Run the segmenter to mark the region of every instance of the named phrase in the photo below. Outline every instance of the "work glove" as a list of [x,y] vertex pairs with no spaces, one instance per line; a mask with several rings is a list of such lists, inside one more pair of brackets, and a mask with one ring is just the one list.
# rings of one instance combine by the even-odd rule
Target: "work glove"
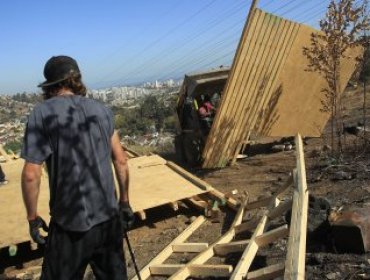
[[119,202],[119,208],[120,216],[122,224],[123,230],[128,231],[131,229],[135,221],[135,216],[132,209],[129,204],[128,202],[121,202],[123,201]]
[[32,220],[29,220],[29,230],[31,238],[37,243],[41,245],[43,245],[45,244],[45,240],[43,236],[41,235],[39,230],[40,230],[41,227],[45,232],[48,232],[49,229],[45,221],[39,216]]

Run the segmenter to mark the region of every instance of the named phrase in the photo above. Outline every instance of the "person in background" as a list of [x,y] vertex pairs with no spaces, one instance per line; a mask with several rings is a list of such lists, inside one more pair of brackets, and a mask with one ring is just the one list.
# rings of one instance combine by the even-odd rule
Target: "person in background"
[[[40,233],[40,229],[48,230],[46,223],[38,214],[37,207],[41,176],[42,164],[46,162],[49,177],[50,199],[50,226],[42,268],[41,280],[50,279],[55,280],[82,279],[86,268],[89,263],[96,278],[118,280],[128,279],[123,249],[123,230],[128,230],[134,222],[134,215],[129,202],[128,188],[129,188],[128,158],[121,145],[119,137],[114,128],[112,111],[99,102],[85,97],[86,88],[81,79],[81,74],[76,61],[69,56],[55,56],[48,60],[44,68],[44,74],[46,81],[39,85],[43,91],[45,101],[35,106],[29,117],[25,132],[21,156],[25,161],[22,176],[22,190],[31,237],[36,243],[43,244],[46,242]],[[119,198],[116,194],[113,176],[112,160],[119,187]]]
[[204,135],[208,135],[209,132],[212,125],[215,110],[213,106],[210,101],[210,99],[208,95],[203,96],[203,102],[201,106],[199,107],[198,112],[200,119],[200,123],[201,129]]

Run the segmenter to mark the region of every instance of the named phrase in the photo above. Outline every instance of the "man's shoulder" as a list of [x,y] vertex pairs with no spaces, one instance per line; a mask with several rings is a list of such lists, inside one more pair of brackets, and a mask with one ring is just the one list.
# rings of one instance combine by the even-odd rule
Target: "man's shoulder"
[[45,101],[39,102],[35,104],[31,112],[32,113],[34,113],[39,112],[43,110],[43,108],[47,106],[46,102],[48,101],[46,99]]

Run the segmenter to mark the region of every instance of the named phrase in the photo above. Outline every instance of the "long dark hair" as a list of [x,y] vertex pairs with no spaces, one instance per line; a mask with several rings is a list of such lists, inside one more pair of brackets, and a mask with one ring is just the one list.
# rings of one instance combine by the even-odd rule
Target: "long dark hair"
[[43,95],[44,100],[46,100],[58,95],[58,92],[63,88],[67,88],[71,90],[75,95],[78,95],[85,96],[87,92],[86,86],[83,83],[81,79],[81,73],[77,73],[72,76],[56,84],[42,87]]

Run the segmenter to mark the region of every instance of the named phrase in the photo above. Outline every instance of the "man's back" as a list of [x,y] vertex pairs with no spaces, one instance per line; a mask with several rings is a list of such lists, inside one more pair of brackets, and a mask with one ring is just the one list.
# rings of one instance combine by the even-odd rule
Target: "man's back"
[[[29,117],[25,133],[21,157],[25,159],[22,175],[22,191],[31,238],[40,245],[46,243],[41,280],[50,280],[83,279],[84,273],[89,263],[97,279],[127,280],[122,238],[123,230],[128,230],[134,222],[134,214],[129,203],[129,173],[126,154],[122,148],[118,133],[114,131],[113,116],[112,112],[100,103],[84,97],[87,93],[77,61],[69,56],[60,55],[51,57],[44,66],[44,76],[46,80],[38,85],[42,90],[45,101],[35,107]],[[51,222],[47,241],[42,235],[39,229],[48,230],[47,223],[38,215],[37,205],[40,188],[42,165],[46,161],[49,173]],[[112,162],[117,178],[119,197],[116,197],[112,169]]]
[[54,97],[38,105],[30,116],[27,129],[29,141],[25,142],[24,153],[24,158],[35,163],[46,159],[48,169],[50,185],[50,207],[52,220],[67,230],[78,231],[85,231],[97,224],[107,220],[117,213],[117,202],[114,191],[113,175],[111,165],[111,138],[114,132],[112,112],[96,101],[77,95],[66,95]]

